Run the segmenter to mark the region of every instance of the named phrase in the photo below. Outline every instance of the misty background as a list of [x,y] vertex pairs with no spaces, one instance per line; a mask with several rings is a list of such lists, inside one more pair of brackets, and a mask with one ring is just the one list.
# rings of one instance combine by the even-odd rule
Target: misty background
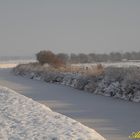
[[140,51],[140,15],[139,17],[140,9],[140,0],[23,0],[5,0],[0,2],[0,56],[32,56],[41,50],[51,50],[57,53],[63,52],[64,53],[99,53],[122,52]]

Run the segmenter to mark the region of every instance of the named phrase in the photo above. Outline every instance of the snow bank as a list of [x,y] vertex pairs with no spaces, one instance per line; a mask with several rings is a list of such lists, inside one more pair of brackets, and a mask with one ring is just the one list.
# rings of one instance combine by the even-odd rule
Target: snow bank
[[20,75],[32,79],[40,80],[51,83],[56,83],[66,85],[71,87],[89,92],[96,94],[101,94],[101,95],[113,97],[131,101],[136,102],[140,102],[140,68],[138,67],[120,68],[114,67],[110,67],[105,69],[105,72],[100,75],[96,76],[93,76],[70,73],[51,72],[44,68],[38,67],[37,65],[25,64],[23,65],[19,65],[15,68],[13,70],[16,75]]
[[0,140],[106,140],[95,131],[83,125],[78,122],[58,113],[51,111],[51,109],[32,100],[11,90],[4,87],[0,87]]

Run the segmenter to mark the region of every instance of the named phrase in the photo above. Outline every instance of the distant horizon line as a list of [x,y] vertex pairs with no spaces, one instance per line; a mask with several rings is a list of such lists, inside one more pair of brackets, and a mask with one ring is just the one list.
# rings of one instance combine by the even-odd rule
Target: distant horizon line
[[[81,52],[77,53],[73,52],[68,53],[66,52],[58,52],[56,53],[56,52],[49,49],[46,49],[42,50],[39,51],[43,51],[47,50],[46,51],[48,50],[51,51],[56,54],[59,54],[61,53],[69,55],[74,54],[78,55],[79,54],[87,54],[85,55],[92,54],[102,54],[100,55],[104,54],[108,55],[112,53],[118,53],[122,54],[129,53],[140,53],[140,49],[139,51],[118,51],[104,52],[98,53],[100,52],[96,52],[92,51],[94,52],[85,53]],[[8,55],[0,55],[0,59],[7,58],[22,58],[20,59],[25,58],[35,58],[35,56],[37,52],[33,54],[34,53],[32,53],[28,55],[12,55],[14,54]]]

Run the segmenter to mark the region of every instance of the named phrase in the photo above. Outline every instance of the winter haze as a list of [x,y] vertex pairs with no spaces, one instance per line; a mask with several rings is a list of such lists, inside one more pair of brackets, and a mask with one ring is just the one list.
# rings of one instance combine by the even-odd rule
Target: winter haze
[[139,51],[140,41],[139,42],[140,30],[140,1],[138,0],[72,0],[23,0],[25,1],[17,0],[5,0],[0,2],[0,30],[0,55],[3,56],[10,55],[8,56],[23,55],[32,55],[41,50],[49,49],[55,52],[77,53],[82,52],[87,53],[91,52],[102,53],[107,53],[113,51],[125,52],[126,51]]

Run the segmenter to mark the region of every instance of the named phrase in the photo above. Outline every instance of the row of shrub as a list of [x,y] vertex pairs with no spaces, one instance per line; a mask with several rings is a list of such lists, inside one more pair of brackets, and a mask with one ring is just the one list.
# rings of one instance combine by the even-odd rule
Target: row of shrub
[[104,72],[99,75],[83,75],[78,73],[62,72],[49,70],[48,67],[44,67],[38,64],[21,64],[14,68],[13,71],[16,75],[20,75],[32,79],[42,80],[46,82],[52,83],[56,83],[65,85],[70,86],[74,88],[90,92],[94,94],[98,94],[106,96],[114,97],[136,102],[140,102],[140,70],[138,67],[128,68],[120,68],[110,67],[105,69]]

